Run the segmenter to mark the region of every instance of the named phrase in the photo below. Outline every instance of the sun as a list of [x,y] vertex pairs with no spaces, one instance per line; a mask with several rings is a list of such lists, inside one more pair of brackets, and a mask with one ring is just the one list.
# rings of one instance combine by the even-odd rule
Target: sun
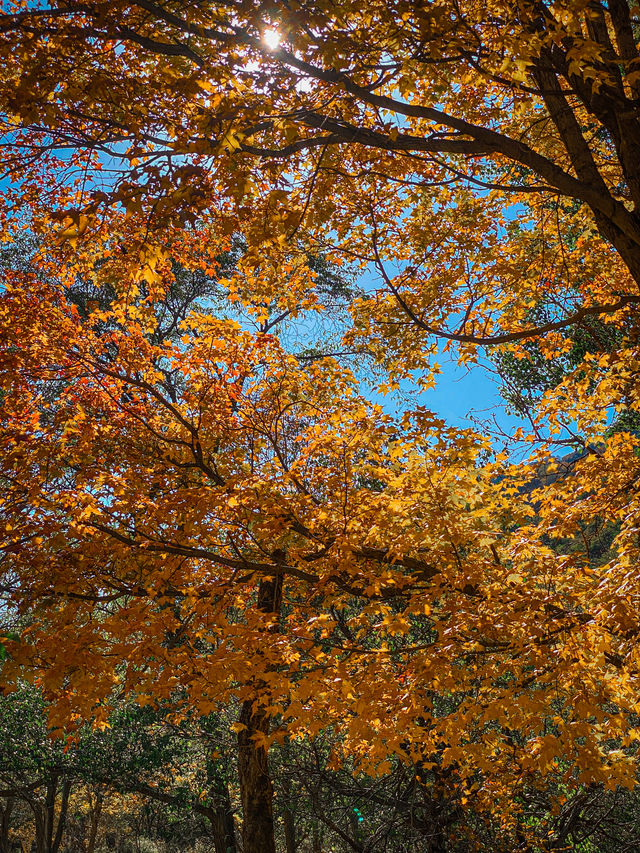
[[282,38],[280,34],[276,29],[271,28],[264,31],[262,35],[262,40],[263,42],[269,50],[276,50],[280,45]]

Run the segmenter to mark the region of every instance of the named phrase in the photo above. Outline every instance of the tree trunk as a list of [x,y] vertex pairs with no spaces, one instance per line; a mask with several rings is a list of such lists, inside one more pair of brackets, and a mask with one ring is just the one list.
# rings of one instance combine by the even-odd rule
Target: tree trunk
[[51,853],[53,841],[55,810],[55,805],[58,782],[58,778],[55,774],[51,781],[46,784],[46,794],[43,818],[43,836],[41,843],[43,846],[43,853]]
[[295,820],[295,811],[293,806],[294,798],[290,778],[284,774],[281,787],[282,793],[282,814],[285,842],[286,853],[296,853],[297,847]]
[[235,828],[233,816],[233,811],[226,782],[220,780],[212,794],[215,805],[209,817],[214,845],[215,853],[237,853],[237,848],[235,836]]
[[243,703],[239,720],[245,727],[238,735],[238,760],[240,788],[243,812],[243,853],[275,853],[273,813],[273,787],[269,773],[267,752],[264,748],[256,746],[252,736],[260,732],[268,734],[270,720],[261,708],[254,710],[252,700]]
[[297,849],[294,815],[292,811],[285,806],[283,817],[284,831],[285,839],[286,853],[296,853]]
[[34,815],[35,833],[35,837],[33,841],[32,848],[33,853],[47,853],[47,845],[46,836],[47,832],[46,821],[46,811],[41,803],[30,803]]
[[314,823],[313,827],[312,844],[312,849],[313,853],[322,853],[322,836],[321,829],[318,823]]
[[90,801],[91,810],[90,815],[90,829],[86,852],[87,853],[94,853],[95,846],[104,797],[103,792],[97,792],[95,802]]
[[69,798],[71,789],[71,783],[68,779],[63,781],[60,808],[56,827],[55,810],[58,787],[58,776],[54,775],[46,785],[46,792],[44,804],[41,800],[28,800],[34,815],[35,827],[35,838],[34,842],[36,853],[58,853],[65,829]]
[[[270,725],[270,719],[263,709],[255,704],[252,700],[246,700],[242,706],[239,721],[244,727],[238,734],[238,763],[240,790],[243,810],[243,853],[275,853],[273,810],[273,788],[269,772],[267,750],[261,747],[257,747],[253,736],[259,733],[268,734]],[[259,586],[257,607],[263,614],[279,614],[282,598],[282,576],[277,576],[273,579],[263,579]],[[261,686],[256,684],[257,690]]]
[[62,789],[62,795],[56,830],[50,849],[50,853],[58,853],[62,839],[65,830],[69,799],[71,788],[71,784],[70,780],[64,779]]
[[14,798],[8,795],[5,799],[5,804],[0,806],[0,853],[10,853],[9,830],[11,813],[14,805]]

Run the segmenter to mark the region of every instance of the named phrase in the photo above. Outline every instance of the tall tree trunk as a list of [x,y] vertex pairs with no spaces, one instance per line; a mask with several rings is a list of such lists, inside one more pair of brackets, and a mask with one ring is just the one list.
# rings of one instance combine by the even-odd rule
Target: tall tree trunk
[[[269,734],[270,719],[263,709],[251,700],[246,700],[242,706],[239,721],[243,727],[238,734],[238,763],[240,790],[243,810],[243,853],[275,853],[273,810],[273,787],[269,773],[267,749],[257,747],[253,736],[260,733]],[[272,579],[263,579],[259,585],[257,608],[264,614],[279,614],[282,600],[282,576],[278,575]]]
[[254,709],[253,702],[249,700],[243,703],[239,720],[245,727],[238,735],[238,760],[240,788],[243,812],[243,853],[275,853],[273,810],[273,788],[269,772],[267,750],[256,746],[252,736],[258,733],[268,734],[270,720],[262,709]]

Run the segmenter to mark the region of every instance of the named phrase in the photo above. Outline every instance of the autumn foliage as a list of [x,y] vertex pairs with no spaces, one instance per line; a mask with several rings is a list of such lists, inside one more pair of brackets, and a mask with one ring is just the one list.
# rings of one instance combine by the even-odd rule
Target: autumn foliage
[[[92,1],[2,4],[0,44],[4,190],[2,224],[7,253],[0,302],[3,589],[11,629],[2,676],[6,689],[37,677],[60,730],[88,721],[105,726],[116,693],[146,704],[172,703],[178,716],[236,707],[246,853],[273,850],[267,759],[268,746],[333,732],[331,763],[382,776],[398,760],[443,777],[463,805],[499,815],[506,833],[514,831],[526,786],[558,792],[635,786],[639,674],[638,325],[640,270],[640,12],[624,0],[521,2],[215,3]],[[503,453],[483,431],[451,427],[420,405],[419,392],[437,380],[438,346],[471,367],[487,356],[513,376],[554,375],[518,412],[525,418]],[[359,271],[368,273],[360,291],[337,285]],[[411,393],[401,409],[386,402],[399,387]],[[608,544],[594,551],[596,527]],[[10,254],[28,235],[30,250]]]

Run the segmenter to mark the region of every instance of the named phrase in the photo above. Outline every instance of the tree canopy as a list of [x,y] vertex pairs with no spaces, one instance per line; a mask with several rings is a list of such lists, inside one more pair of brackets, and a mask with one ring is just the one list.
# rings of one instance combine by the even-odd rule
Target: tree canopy
[[[3,2],[0,29],[4,241],[31,240],[28,259],[8,251],[0,307],[3,569],[9,636],[3,678],[8,686],[37,673],[61,729],[82,718],[105,724],[116,691],[145,704],[172,701],[178,715],[236,706],[246,853],[273,850],[266,754],[270,742],[336,732],[332,767],[348,757],[357,769],[384,775],[395,760],[449,774],[461,795],[513,825],[518,792],[527,784],[633,786],[638,703],[638,437],[636,432],[640,263],[640,10],[623,0],[308,3],[92,1],[43,3]],[[482,348],[515,376],[543,376],[516,437],[531,449],[525,463],[492,451],[490,437],[446,424],[419,404],[418,391],[437,380],[436,354],[442,345],[472,366]],[[370,391],[386,393],[412,382],[417,397],[394,415]],[[355,293],[347,282],[360,269],[376,279]],[[593,557],[594,522],[608,543]],[[320,339],[333,314],[331,341]]]

